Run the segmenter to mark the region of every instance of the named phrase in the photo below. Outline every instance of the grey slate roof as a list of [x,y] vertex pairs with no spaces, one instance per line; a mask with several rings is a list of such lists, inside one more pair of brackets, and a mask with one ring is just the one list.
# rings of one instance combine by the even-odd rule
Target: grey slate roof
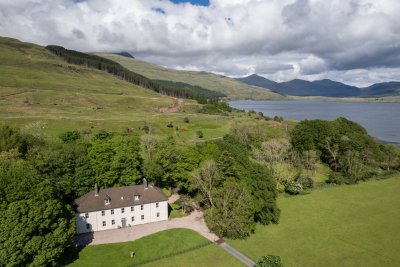
[[[112,188],[100,189],[97,197],[94,191],[92,191],[75,200],[75,203],[77,207],[77,212],[80,213],[97,211],[125,207],[139,205],[167,201],[168,199],[164,193],[159,188],[149,184],[147,189],[144,188],[144,185],[136,185],[124,187]],[[108,197],[107,196],[111,199],[110,204],[106,205],[104,200]],[[139,200],[134,200],[134,195],[139,194]]]

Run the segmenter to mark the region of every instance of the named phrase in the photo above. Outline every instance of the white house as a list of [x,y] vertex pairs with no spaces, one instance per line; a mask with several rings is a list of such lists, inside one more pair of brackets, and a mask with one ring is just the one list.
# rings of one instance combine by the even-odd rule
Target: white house
[[90,192],[77,199],[75,202],[77,207],[76,218],[78,234],[83,233],[113,229],[121,227],[127,227],[147,223],[168,220],[168,199],[161,189],[152,185],[148,185],[144,178],[144,183],[140,185],[114,188],[98,189],[96,183],[94,192]]

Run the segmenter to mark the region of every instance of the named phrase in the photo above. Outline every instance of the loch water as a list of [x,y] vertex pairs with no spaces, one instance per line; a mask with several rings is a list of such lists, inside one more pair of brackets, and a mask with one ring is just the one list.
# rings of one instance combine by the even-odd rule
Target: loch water
[[367,130],[369,134],[386,143],[392,143],[400,146],[400,103],[370,103],[337,102],[314,100],[273,101],[258,101],[245,100],[241,101],[233,101],[229,102],[230,106],[238,109],[247,110],[254,110],[270,117],[277,116],[281,116],[285,118],[290,118],[299,121],[309,119],[314,119],[333,120],[339,117],[344,117],[360,124]]

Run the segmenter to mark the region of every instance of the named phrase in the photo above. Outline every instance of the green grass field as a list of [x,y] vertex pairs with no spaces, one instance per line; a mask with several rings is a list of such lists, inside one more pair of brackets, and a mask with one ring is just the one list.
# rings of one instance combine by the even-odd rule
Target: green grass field
[[[190,100],[184,100],[179,111],[165,112],[160,110],[174,105],[174,99],[131,84],[120,80],[106,73],[80,66],[68,64],[55,56],[41,46],[21,42],[17,40],[8,38],[0,38],[0,124],[9,124],[17,126],[29,132],[54,137],[62,132],[70,130],[79,130],[87,132],[94,132],[104,129],[119,132],[129,131],[139,134],[143,134],[143,125],[149,126],[151,134],[162,137],[173,135],[183,142],[195,142],[217,138],[228,132],[230,126],[233,122],[230,116],[211,115],[198,113],[200,106],[197,102]],[[199,141],[196,135],[197,130],[203,131],[205,137]],[[185,116],[190,118],[190,124],[183,123]],[[173,128],[165,127],[170,120],[174,124]]]
[[281,196],[278,200],[278,205],[282,212],[279,224],[270,226],[257,226],[256,233],[246,240],[234,240],[228,241],[231,245],[254,260],[258,260],[261,256],[269,254],[281,256],[284,266],[371,266],[400,266],[400,193],[400,175],[382,180],[375,180],[351,186],[341,186],[318,189],[309,194],[292,197]]
[[[212,243],[192,230],[184,229],[173,229],[164,231],[130,242],[88,246],[79,252],[79,258],[68,265],[72,267],[87,266],[134,266],[149,261],[145,266],[232,266],[242,266],[241,263],[224,251],[223,249]],[[156,259],[162,256],[167,256],[163,259],[159,260]],[[131,252],[135,253],[134,258],[130,257]],[[172,256],[168,256],[172,253],[178,253],[178,255]],[[186,249],[191,251],[184,252]]]
[[143,75],[151,79],[163,80],[186,83],[188,84],[200,86],[207,89],[223,93],[230,99],[285,99],[286,97],[271,91],[267,89],[248,85],[237,81],[231,78],[210,73],[205,72],[185,71],[175,70],[166,68],[153,64],[135,59],[125,57],[113,54],[101,53],[95,53],[98,55],[110,59],[119,63],[125,67],[135,72]]

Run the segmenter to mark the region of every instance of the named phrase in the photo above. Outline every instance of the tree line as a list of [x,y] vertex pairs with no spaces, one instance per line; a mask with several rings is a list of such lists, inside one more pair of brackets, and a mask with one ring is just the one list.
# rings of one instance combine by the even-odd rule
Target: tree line
[[332,121],[314,120],[291,124],[285,121],[266,121],[262,114],[251,114],[251,120],[235,123],[229,133],[220,139],[194,144],[177,143],[174,137],[161,138],[148,134],[139,135],[101,131],[91,133],[68,131],[60,134],[58,140],[49,140],[14,127],[6,126],[0,128],[0,265],[18,266],[31,264],[36,265],[57,265],[75,232],[74,200],[92,190],[95,182],[102,188],[138,184],[144,178],[162,188],[179,188],[182,197],[179,203],[186,212],[197,206],[203,209],[208,227],[221,237],[244,238],[254,232],[256,223],[265,224],[278,223],[280,214],[276,201],[279,190],[292,194],[299,194],[314,187],[314,179],[308,174],[322,164],[328,166],[330,170],[327,182],[337,184],[352,183],[400,170],[400,150],[395,147],[381,144],[371,137],[360,125],[343,118]]
[[225,95],[207,89],[195,86],[189,86],[185,84],[167,82],[165,81],[156,81],[134,72],[127,69],[118,63],[108,59],[98,56],[67,49],[63,47],[54,45],[50,45],[45,48],[65,60],[67,62],[71,64],[81,65],[107,72],[125,81],[149,89],[158,93],[174,97],[183,98],[188,98],[196,100],[203,103],[210,99],[217,99]]
[[[260,164],[251,161],[247,153],[243,154],[243,146],[233,137],[229,135],[220,140],[193,145],[178,145],[174,137],[160,138],[147,134],[141,136],[100,131],[89,135],[76,131],[68,131],[60,134],[58,140],[51,140],[36,136],[14,127],[2,126],[0,132],[0,265],[18,266],[31,264],[36,265],[57,265],[75,232],[74,200],[92,190],[95,183],[101,188],[139,184],[144,176],[150,182],[162,188],[178,187],[185,201],[182,205],[203,207],[206,213],[206,219],[211,229],[222,236],[237,238],[244,238],[252,232],[256,221],[265,224],[278,222],[279,210],[276,205],[277,194],[275,181],[266,168]],[[212,187],[201,186],[211,181]]]
[[298,194],[310,191],[315,185],[315,175],[321,167],[328,167],[326,183],[331,184],[353,184],[376,177],[383,177],[391,174],[400,171],[400,149],[394,145],[383,144],[369,135],[362,126],[345,118],[339,118],[333,121],[317,120],[307,120],[296,123],[288,121],[274,120],[273,127],[262,127],[265,120],[270,121],[261,114],[252,113],[248,114],[260,122],[251,121],[235,124],[232,128],[232,133],[239,142],[251,150],[251,158],[267,167],[278,183],[278,190],[291,194]]

